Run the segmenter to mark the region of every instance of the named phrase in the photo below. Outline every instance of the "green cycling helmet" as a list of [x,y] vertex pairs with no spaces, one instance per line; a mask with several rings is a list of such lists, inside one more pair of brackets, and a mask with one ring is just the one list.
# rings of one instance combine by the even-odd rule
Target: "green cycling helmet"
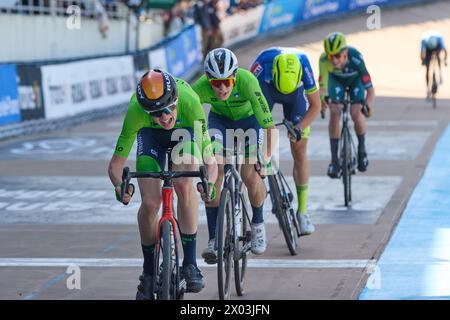
[[302,66],[297,55],[289,53],[282,53],[275,57],[273,64],[272,74],[272,78],[275,86],[278,91],[284,94],[289,94],[295,91],[298,87],[301,81],[302,75]]
[[347,47],[346,42],[345,36],[343,33],[339,32],[333,32],[328,35],[324,40],[324,46],[325,52],[328,56],[330,55],[334,55],[341,52],[341,51]]

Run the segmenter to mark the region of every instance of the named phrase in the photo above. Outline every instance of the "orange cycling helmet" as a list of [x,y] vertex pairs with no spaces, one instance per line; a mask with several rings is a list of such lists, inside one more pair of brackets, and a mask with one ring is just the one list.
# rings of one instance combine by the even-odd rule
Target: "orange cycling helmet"
[[157,69],[153,69],[144,74],[137,85],[136,96],[138,102],[145,111],[150,112],[154,112],[159,111],[175,103],[178,97],[178,92],[176,82],[172,75],[167,72]]

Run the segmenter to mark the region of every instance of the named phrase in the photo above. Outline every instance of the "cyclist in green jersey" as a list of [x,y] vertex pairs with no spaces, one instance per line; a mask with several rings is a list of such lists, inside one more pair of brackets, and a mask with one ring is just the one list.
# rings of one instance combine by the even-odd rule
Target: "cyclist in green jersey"
[[370,76],[367,70],[361,53],[354,48],[347,45],[344,34],[337,32],[333,32],[326,37],[324,41],[324,47],[325,51],[321,56],[319,62],[320,77],[319,75],[320,94],[322,103],[322,111],[328,107],[327,95],[331,101],[330,108],[329,130],[332,159],[327,172],[328,176],[332,178],[338,178],[341,170],[337,154],[338,150],[340,131],[340,118],[343,106],[341,102],[344,98],[346,86],[350,88],[350,98],[352,102],[350,112],[355,125],[355,129],[358,139],[358,170],[362,172],[366,171],[369,164],[365,144],[365,135],[367,128],[366,120],[362,112],[364,102],[368,108],[368,112],[367,116],[370,117],[372,113],[375,97],[375,93]]
[[[245,156],[246,160],[241,169],[241,176],[247,188],[253,213],[251,227],[252,240],[251,249],[254,254],[262,254],[266,249],[266,235],[263,214],[263,204],[267,194],[263,180],[256,170],[254,164],[251,159],[255,159],[258,146],[263,146],[259,149],[264,151],[265,163],[262,163],[262,176],[266,175],[269,162],[277,140],[277,136],[270,109],[259,85],[258,81],[252,73],[238,67],[238,62],[234,53],[225,48],[217,48],[208,53],[204,63],[205,74],[192,85],[193,89],[199,96],[202,103],[210,104],[211,108],[208,118],[208,125],[211,137],[215,139],[213,143],[215,155],[219,164],[219,176],[216,182],[216,187],[218,194],[223,180],[223,167],[222,148],[232,149],[234,141],[233,135],[237,134],[238,130],[244,131],[250,137],[250,141],[245,144]],[[219,196],[207,206],[207,217],[209,237],[208,247],[203,251],[202,256],[206,262],[212,264],[216,262],[217,257],[214,249],[216,222],[219,203]]]
[[[114,154],[109,164],[109,176],[115,188],[116,196],[120,201],[122,171],[133,144],[137,136],[137,150],[136,171],[158,172],[164,169],[167,148],[175,147],[172,152],[173,170],[198,170],[198,165],[202,160],[206,165],[211,186],[210,195],[214,192],[214,183],[217,178],[217,164],[213,155],[210,137],[207,130],[205,113],[197,95],[185,81],[173,78],[169,73],[155,69],[146,73],[138,83],[136,93],[132,96],[116,146]],[[178,198],[178,219],[184,256],[181,272],[187,283],[187,292],[199,292],[205,285],[203,277],[196,263],[196,240],[198,221],[198,201],[192,178],[179,178],[174,180],[174,188]],[[161,203],[161,181],[156,179],[138,179],[142,201],[138,214],[138,222],[144,259],[143,270],[138,288],[136,299],[152,299],[152,287],[154,270],[155,248],[158,213]],[[124,203],[129,203],[134,192],[134,186],[130,185],[123,199]],[[183,136],[183,141],[179,141],[179,136]]]

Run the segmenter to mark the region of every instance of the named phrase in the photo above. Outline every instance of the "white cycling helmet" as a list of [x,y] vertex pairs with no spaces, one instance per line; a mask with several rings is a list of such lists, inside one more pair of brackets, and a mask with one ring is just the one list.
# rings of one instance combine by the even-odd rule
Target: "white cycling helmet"
[[205,59],[204,66],[204,71],[208,78],[223,79],[229,78],[234,74],[238,67],[238,63],[236,55],[230,50],[226,48],[218,48],[213,50],[208,53]]

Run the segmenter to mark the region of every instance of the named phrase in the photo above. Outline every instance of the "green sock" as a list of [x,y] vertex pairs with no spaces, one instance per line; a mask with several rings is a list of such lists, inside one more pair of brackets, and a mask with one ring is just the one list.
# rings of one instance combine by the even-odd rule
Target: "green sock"
[[307,211],[307,200],[308,188],[308,184],[303,184],[305,185],[296,186],[298,203],[299,204],[297,213],[298,212],[301,214],[305,214]]

